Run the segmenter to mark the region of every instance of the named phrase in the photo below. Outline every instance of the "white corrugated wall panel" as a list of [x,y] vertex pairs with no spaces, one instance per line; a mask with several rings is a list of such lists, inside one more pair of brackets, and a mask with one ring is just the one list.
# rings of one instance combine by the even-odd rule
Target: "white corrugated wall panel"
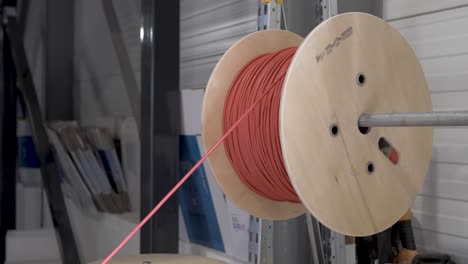
[[[75,93],[75,104],[77,117],[84,125],[92,125],[102,117],[131,116],[131,109],[121,74],[117,56],[113,44],[101,1],[87,0],[76,0],[75,5],[75,53],[74,57],[75,65],[74,83]],[[141,20],[141,12],[140,1],[113,0],[113,1],[126,46],[138,84],[140,86],[140,42],[139,31]]]
[[[406,1],[400,0],[384,0],[384,16],[409,42],[414,49],[421,63],[427,78],[433,101],[433,109],[437,111],[452,110],[468,110],[468,6],[468,0],[453,0],[447,1],[425,0]],[[457,263],[468,263],[468,128],[436,128],[431,166],[426,180],[413,205],[415,233],[419,248],[427,251],[447,253],[454,257]]]
[[[131,112],[120,70],[101,2],[92,0],[77,0],[76,5],[75,28],[75,82],[77,112],[81,121],[86,124],[92,124],[96,118],[104,116],[129,116]],[[180,89],[201,89],[205,87],[212,70],[223,53],[235,42],[246,35],[256,30],[256,19],[257,1],[247,0],[181,0]],[[139,34],[141,19],[140,1],[115,0],[114,3],[134,72],[140,86],[140,66],[141,46]]]
[[438,12],[444,10],[453,9],[468,5],[468,0],[409,0],[383,0],[383,18],[387,20],[394,20],[413,16],[426,14],[434,12]]
[[24,47],[28,61],[29,66],[31,70],[35,87],[42,113],[45,114],[45,45],[46,41],[45,30],[45,23],[46,5],[40,1],[31,1],[28,10],[28,17],[25,24],[24,35]]
[[257,26],[256,17],[257,5],[257,1],[247,0],[204,0],[200,1],[184,0],[181,3],[181,52],[180,85],[181,89],[204,89],[213,68],[223,53],[233,44],[238,40],[246,35],[255,31]]

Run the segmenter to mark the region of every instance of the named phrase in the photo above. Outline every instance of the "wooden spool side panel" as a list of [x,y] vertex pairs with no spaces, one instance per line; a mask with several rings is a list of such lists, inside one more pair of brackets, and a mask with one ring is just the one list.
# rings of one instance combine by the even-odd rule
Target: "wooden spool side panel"
[[[297,192],[306,207],[323,223],[332,229],[345,234],[356,236],[373,234],[384,230],[396,222],[410,206],[424,180],[431,156],[433,128],[372,128],[368,134],[363,134],[359,131],[357,123],[359,116],[363,113],[396,112],[422,112],[431,111],[431,100],[423,72],[412,49],[398,32],[381,19],[363,13],[348,13],[330,19],[320,25],[308,36],[299,49],[290,67],[285,83],[281,105],[280,128],[283,153],[288,173]],[[399,154],[399,162],[395,165],[379,150],[378,141],[383,137],[395,146]],[[330,128],[335,123],[340,130],[336,136],[331,135]],[[361,72],[365,77],[364,83],[360,84],[357,79]],[[370,162],[374,168],[372,173],[367,172]]]
[[[139,264],[150,263],[173,264],[223,264],[224,262],[205,257],[199,256],[189,256],[170,254],[142,254],[142,255],[114,257],[109,263],[112,264]],[[101,261],[97,261],[90,264],[96,264],[101,263]]]
[[[285,48],[299,45],[302,41],[301,37],[290,32],[278,30],[266,30],[256,32],[244,38],[232,46],[224,55],[218,63],[213,71],[206,88],[202,115],[203,137],[206,150],[210,149],[223,135],[222,126],[222,122],[225,99],[231,84],[233,80],[242,67],[257,56]],[[267,199],[250,190],[240,179],[232,167],[228,159],[223,144],[209,157],[209,162],[215,176],[221,188],[233,202],[242,209],[253,215],[266,219],[277,220],[288,219],[299,215],[305,212],[305,208],[301,204],[297,204],[286,202],[278,202]]]

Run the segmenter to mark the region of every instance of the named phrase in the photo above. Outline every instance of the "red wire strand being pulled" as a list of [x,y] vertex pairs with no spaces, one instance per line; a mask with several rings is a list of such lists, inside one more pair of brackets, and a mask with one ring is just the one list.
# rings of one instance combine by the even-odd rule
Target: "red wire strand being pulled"
[[[296,48],[291,48],[275,53],[269,54],[256,58],[243,69],[239,75],[243,77],[245,69],[252,66],[261,67],[264,62],[266,67],[271,67],[271,70],[262,73],[262,81],[258,83],[256,81],[257,88],[252,88],[255,92],[252,98],[249,98],[250,105],[244,100],[242,109],[237,107],[237,120],[229,119],[231,126],[227,127],[225,121],[223,125],[224,134],[220,138],[206,153],[182,178],[144,218],[118,245],[101,263],[107,264],[125,245],[158,211],[167,201],[188,179],[203,163],[233,132],[265,98],[269,98],[266,103],[262,105],[261,111],[255,115],[258,118],[263,113],[270,116],[269,120],[265,119],[271,129],[277,131],[265,134],[256,135],[257,141],[261,135],[269,136],[270,140],[265,143],[276,143],[275,147],[271,148],[264,146],[260,146],[259,152],[254,152],[258,155],[262,151],[274,156],[275,162],[273,171],[281,170],[285,173],[284,166],[280,151],[278,131],[278,120],[279,98],[285,74]],[[288,194],[285,196],[287,200],[295,201],[299,201],[292,187],[286,174],[279,176],[275,174],[277,178],[271,179],[274,183],[268,181],[268,189],[260,187],[260,189],[271,195],[268,191],[274,191],[276,187],[288,189]],[[258,73],[251,72],[245,76],[249,79],[261,80],[253,77]],[[268,164],[262,163],[260,172],[266,172],[265,167]],[[254,125],[253,120],[249,119],[247,124]],[[251,132],[264,133],[263,129]],[[272,115],[277,112],[275,121]],[[255,70],[262,72],[260,67]],[[278,197],[273,193],[273,199]],[[249,174],[245,175],[242,176],[252,177]],[[225,102],[232,103],[231,99]],[[265,158],[259,161],[266,162]],[[262,175],[266,178],[266,173]],[[249,184],[251,178],[248,178]],[[235,82],[239,81],[238,77]],[[275,55],[279,55],[279,59]],[[272,108],[264,108],[268,106]]]
[[167,201],[188,179],[203,163],[221,144],[256,107],[275,87],[283,79],[278,79],[277,81],[272,83],[271,86],[267,87],[261,95],[256,98],[253,102],[230,128],[224,131],[224,133],[221,137],[206,153],[182,178],[164,197],[145,217],[112,251],[100,264],[107,264],[125,245],[142,227],[145,224],[149,221]]
[[223,122],[223,129],[225,133],[229,130],[249,107],[269,89],[274,89],[259,104],[246,119],[224,142],[228,158],[241,180],[254,192],[264,197],[272,200],[299,203],[300,201],[289,179],[282,156],[279,135],[279,109],[283,83],[290,63],[298,47],[292,47],[257,57],[251,61],[240,71],[230,87],[225,103]]

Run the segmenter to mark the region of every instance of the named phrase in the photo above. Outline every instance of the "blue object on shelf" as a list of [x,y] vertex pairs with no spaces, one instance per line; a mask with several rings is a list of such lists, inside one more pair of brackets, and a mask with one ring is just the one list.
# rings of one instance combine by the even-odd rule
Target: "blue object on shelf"
[[[181,188],[179,192],[179,197],[180,205],[189,239],[193,243],[199,244],[225,253],[224,244],[217,219],[215,210],[210,191],[204,167],[200,166]],[[183,177],[201,158],[200,151],[197,140],[197,136],[180,136],[180,177]]]
[[40,163],[36,152],[34,143],[32,137],[33,136],[19,136],[18,139],[18,146],[19,162],[19,166],[25,168],[38,168],[40,167]]

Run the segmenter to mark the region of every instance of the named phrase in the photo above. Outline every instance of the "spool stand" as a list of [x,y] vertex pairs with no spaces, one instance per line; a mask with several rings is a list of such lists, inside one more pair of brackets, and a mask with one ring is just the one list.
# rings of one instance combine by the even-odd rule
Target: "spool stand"
[[[112,259],[110,263],[115,264],[149,264],[153,263],[176,264],[223,264],[224,262],[205,257],[197,256],[186,256],[170,254],[141,254],[143,255],[132,256],[128,256],[116,257]],[[96,261],[89,264],[96,264],[101,263],[100,261]]]

